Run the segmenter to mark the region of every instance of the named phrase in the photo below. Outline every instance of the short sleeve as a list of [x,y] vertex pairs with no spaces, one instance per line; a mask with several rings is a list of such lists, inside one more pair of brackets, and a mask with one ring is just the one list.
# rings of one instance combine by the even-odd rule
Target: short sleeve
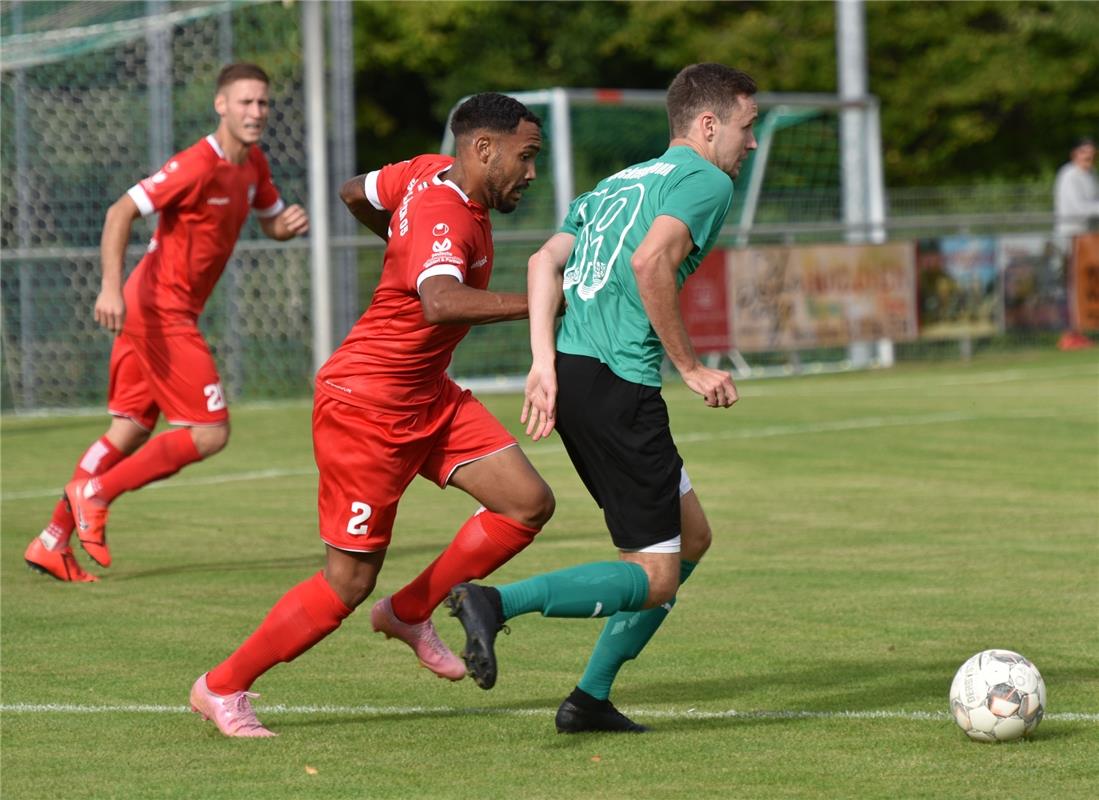
[[412,160],[407,160],[384,166],[371,175],[376,175],[373,182],[374,196],[380,204],[382,209],[395,211],[399,205],[406,191],[408,182],[412,179]]
[[252,206],[259,217],[266,218],[277,216],[285,209],[285,205],[273,181],[268,160],[259,147],[254,147],[253,152],[253,157],[257,172],[257,183],[256,192],[252,202]]
[[693,170],[669,188],[656,213],[677,218],[687,226],[696,248],[703,248],[723,224],[732,202],[733,184],[728,176],[716,170]]
[[156,173],[147,177],[130,188],[127,193],[133,199],[143,217],[148,216],[169,207],[183,204],[190,195],[201,186],[208,172],[208,164],[195,149],[189,149],[175,155]]
[[[461,282],[465,282],[475,235],[475,220],[464,204],[448,198],[442,201],[426,196],[417,209],[410,228],[408,251],[409,285],[417,290],[425,279],[438,275],[449,275]],[[438,190],[450,193],[449,189]]]

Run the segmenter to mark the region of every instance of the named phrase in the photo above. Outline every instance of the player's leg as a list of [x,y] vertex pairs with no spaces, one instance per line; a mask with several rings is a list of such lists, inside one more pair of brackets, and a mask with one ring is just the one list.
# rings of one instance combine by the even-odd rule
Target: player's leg
[[[381,599],[371,612],[374,629],[407,642],[425,665],[451,680],[465,675],[463,662],[447,651],[448,657],[428,660],[420,652],[424,645],[411,633],[430,623],[431,614],[455,584],[487,575],[527,547],[553,513],[554,502],[551,490],[518,447],[514,437],[471,395],[452,385],[436,413],[451,422],[440,430],[420,473],[442,487],[449,485],[462,489],[481,503],[482,507],[465,521],[447,548],[419,575],[391,597]],[[432,626],[430,630],[432,648],[438,639]]]
[[121,494],[171,476],[186,466],[215,453],[223,447],[228,437],[228,411],[213,358],[200,333],[195,333],[156,338],[120,337],[128,340],[157,405],[174,428],[153,437],[137,452],[95,478],[70,482],[65,493],[73,509],[81,544],[98,563],[106,567],[112,561],[106,543],[106,523],[109,504]]
[[251,684],[277,664],[293,660],[333,632],[350,613],[370,595],[383,564],[399,497],[416,471],[396,462],[386,462],[379,431],[370,424],[368,413],[318,394],[315,403],[313,421],[314,452],[319,470],[318,505],[319,530],[326,547],[326,568],[290,590],[278,601],[258,627],[224,662],[198,678],[191,690],[191,706],[228,736],[263,736],[272,735],[257,720],[249,702]]
[[[676,597],[672,597],[664,604],[638,612],[620,612],[609,618],[593,651],[583,675],[574,693],[600,700],[608,700],[614,680],[624,663],[638,656],[676,604]],[[682,585],[691,574],[710,545],[711,531],[703,509],[684,472],[681,487],[682,550],[679,565],[678,585]],[[558,730],[569,721],[558,719]]]
[[196,680],[190,692],[191,707],[205,719],[213,721],[224,735],[238,737],[259,737],[275,735],[258,721],[250,703],[252,684],[275,665],[292,661],[335,631],[346,617],[370,594],[385,557],[385,550],[374,553],[349,553],[327,546],[326,568],[292,588],[275,604],[255,631],[223,662]]
[[[117,337],[112,349],[108,393],[108,408],[112,420],[105,434],[91,444],[76,463],[70,481],[85,480],[103,474],[142,446],[148,439],[159,412],[136,358],[126,340]],[[81,569],[72,552],[70,541],[75,522],[70,504],[63,490],[45,529],[28,545],[24,557],[29,567],[64,581],[93,582],[99,579]]]
[[[656,387],[643,387],[622,380],[594,359],[558,355],[558,430],[582,480],[602,508],[615,545],[621,550],[638,550],[679,536],[678,486],[681,463],[667,432],[667,412]],[[545,616],[583,618],[610,616],[620,611],[636,611],[663,603],[673,595],[678,581],[678,546],[673,553],[647,553],[616,561],[593,562],[540,575],[500,587],[457,585],[447,601],[467,632],[467,668],[482,688],[492,687],[496,678],[494,643],[496,633],[508,618],[537,611]]]
[[552,515],[554,502],[551,490],[517,446],[511,446],[457,468],[448,482],[466,492],[481,503],[481,507],[465,521],[447,548],[419,576],[392,596],[392,606],[398,617],[411,623],[426,620],[457,583],[487,576],[527,547]]

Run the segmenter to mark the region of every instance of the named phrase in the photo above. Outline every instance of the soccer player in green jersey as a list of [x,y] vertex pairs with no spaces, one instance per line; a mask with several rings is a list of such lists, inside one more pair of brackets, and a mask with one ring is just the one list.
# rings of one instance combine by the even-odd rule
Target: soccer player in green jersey
[[[729,373],[703,366],[691,345],[679,309],[678,290],[715,244],[732,200],[733,182],[746,156],[757,147],[752,127],[758,115],[755,81],[743,72],[713,62],[688,66],[673,79],[666,97],[672,141],[663,155],[612,174],[573,202],[561,229],[529,259],[528,294],[533,364],[526,383],[522,420],[535,441],[557,429],[579,476],[602,510],[620,560],[583,564],[499,587],[462,583],[453,589],[447,601],[467,632],[463,655],[470,673],[482,688],[492,688],[496,679],[495,636],[509,618],[536,610],[549,617],[609,617],[580,683],[558,710],[555,721],[558,732],[646,730],[616,710],[609,700],[611,686],[622,664],[638,655],[673,607],[678,586],[689,576],[710,544],[711,529],[672,439],[666,406],[660,394],[662,361],[666,353],[688,387],[714,408],[728,408],[739,398]],[[558,331],[554,323],[563,299],[568,303]]]

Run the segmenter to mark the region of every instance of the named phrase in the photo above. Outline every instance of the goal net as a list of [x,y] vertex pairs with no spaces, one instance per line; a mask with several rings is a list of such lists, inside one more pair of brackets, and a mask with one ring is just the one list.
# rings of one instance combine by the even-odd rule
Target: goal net
[[[94,323],[92,311],[99,287],[99,239],[106,208],[138,180],[154,172],[172,155],[215,129],[212,95],[219,68],[229,61],[246,60],[262,64],[271,77],[272,112],[264,143],[276,182],[288,202],[305,202],[307,189],[299,9],[282,4],[245,2],[7,2],[0,13],[0,64],[2,68],[0,131],[0,235],[3,362],[0,398],[4,411],[102,405],[112,338]],[[310,389],[309,250],[299,242],[270,243],[252,220],[200,322],[218,361],[226,391],[233,397],[262,398],[305,395]],[[156,216],[136,222],[126,266],[135,266],[155,225]]]

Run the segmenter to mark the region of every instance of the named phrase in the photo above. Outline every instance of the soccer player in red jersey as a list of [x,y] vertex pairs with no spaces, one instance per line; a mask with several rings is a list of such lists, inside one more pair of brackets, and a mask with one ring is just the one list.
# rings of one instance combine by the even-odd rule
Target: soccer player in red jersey
[[[107,409],[113,418],[107,431],[83,453],[47,526],[27,547],[24,558],[30,567],[63,581],[90,582],[98,580],[79,566],[69,542],[75,525],[82,547],[104,568],[112,562],[105,535],[108,506],[117,496],[173,474],[185,466],[221,451],[229,437],[228,410],[214,360],[197,326],[198,317],[230,257],[248,213],[254,208],[266,236],[282,241],[308,232],[308,217],[302,206],[285,204],[272,180],[268,162],[258,145],[269,115],[268,76],[255,64],[239,63],[223,67],[218,78],[213,107],[221,119],[215,132],[170,158],[160,170],[132,187],[108,209],[101,239],[102,284],[94,309],[95,321],[116,335],[111,355]],[[124,256],[135,218],[157,213],[161,216],[144,257],[122,287]],[[174,429],[149,438],[161,413]]]
[[250,705],[252,683],[277,663],[291,661],[330,634],[372,592],[387,551],[399,500],[415,475],[464,490],[483,506],[464,523],[443,553],[408,586],[374,604],[370,619],[375,630],[408,643],[424,667],[454,681],[465,676],[465,666],[438,637],[429,617],[461,576],[485,576],[526,547],[554,512],[554,495],[500,422],[445,374],[454,348],[473,325],[527,318],[527,295],[488,291],[494,251],[488,210],[510,213],[535,175],[534,160],[542,144],[540,120],[517,100],[488,92],[465,100],[452,117],[457,156],[424,155],[351,179],[340,192],[352,215],[387,240],[381,278],[367,311],[317,375],[313,423],[314,452],[319,469],[319,531],[326,548],[326,568],[284,594],[256,630],[228,659],[196,680],[190,693],[191,706],[228,736],[270,736]]

